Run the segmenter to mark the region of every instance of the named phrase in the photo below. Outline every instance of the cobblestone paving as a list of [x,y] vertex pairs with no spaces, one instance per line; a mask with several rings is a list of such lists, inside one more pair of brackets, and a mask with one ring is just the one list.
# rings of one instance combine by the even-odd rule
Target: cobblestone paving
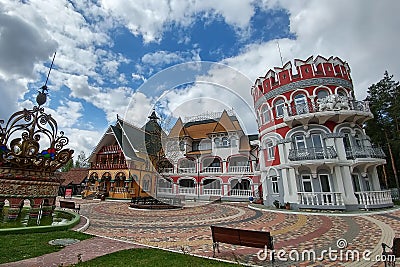
[[[382,266],[382,263],[345,261],[346,257],[343,253],[340,261],[340,250],[344,253],[349,250],[358,250],[360,254],[366,250],[371,250],[375,249],[375,253],[380,254],[382,249],[378,250],[383,235],[382,230],[382,224],[393,229],[395,234],[400,235],[400,210],[382,215],[372,215],[370,219],[364,216],[338,216],[308,215],[255,210],[249,208],[245,203],[227,203],[196,206],[179,210],[172,210],[154,211],[129,209],[129,203],[113,202],[106,202],[82,202],[81,213],[90,218],[90,225],[86,232],[91,234],[129,241],[145,245],[185,252],[197,255],[212,257],[212,245],[210,225],[217,225],[233,227],[244,229],[270,231],[274,239],[275,250],[283,250],[288,253],[294,250],[301,252],[305,250],[313,250],[319,259],[323,250],[338,250],[337,254],[338,260],[334,262],[330,261],[326,252],[324,258],[314,262],[310,261],[277,261],[273,266]],[[251,265],[272,266],[268,260],[259,260],[257,256],[258,249],[224,244],[220,244],[220,252],[215,257]],[[345,239],[346,247],[342,248],[337,246],[338,239]],[[380,227],[375,221],[382,222]],[[284,257],[288,259],[288,254]]]

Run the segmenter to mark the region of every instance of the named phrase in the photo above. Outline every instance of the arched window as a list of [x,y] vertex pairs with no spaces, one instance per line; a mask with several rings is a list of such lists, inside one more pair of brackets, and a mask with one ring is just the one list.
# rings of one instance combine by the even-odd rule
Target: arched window
[[279,194],[279,191],[278,180],[277,176],[273,176],[271,177],[272,189],[272,193],[275,194]]
[[222,140],[222,146],[225,147],[229,147],[229,141],[227,137],[223,137]]
[[327,90],[319,90],[317,94],[317,99],[322,99],[326,98],[329,94]]
[[301,114],[305,114],[309,112],[307,101],[307,97],[303,94],[297,94],[294,99],[296,110],[297,115]]
[[270,121],[270,113],[269,109],[267,105],[264,105],[261,112],[262,114],[262,119],[263,123],[266,123]]
[[284,100],[282,99],[280,99],[276,101],[274,105],[275,108],[276,118],[280,118],[283,117],[284,113],[283,111],[284,107]]

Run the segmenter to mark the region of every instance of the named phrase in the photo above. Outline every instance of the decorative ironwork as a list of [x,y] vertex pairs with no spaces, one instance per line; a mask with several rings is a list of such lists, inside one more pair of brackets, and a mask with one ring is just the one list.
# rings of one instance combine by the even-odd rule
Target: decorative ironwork
[[292,161],[314,160],[329,159],[333,159],[337,157],[337,154],[335,150],[332,146],[329,146],[325,148],[320,147],[316,147],[297,149],[290,149],[289,152],[288,159]]
[[367,158],[372,158],[385,159],[386,157],[385,153],[383,151],[380,147],[376,147],[370,146],[368,147],[356,147],[346,148],[346,158],[348,159]]
[[[41,87],[37,99],[38,106],[34,106],[31,110],[25,109],[18,111],[11,115],[11,116],[3,128],[4,120],[0,120],[0,168],[4,169],[23,170],[39,172],[54,172],[65,164],[72,158],[73,150],[63,148],[70,142],[62,131],[58,132],[57,122],[50,114],[46,114],[41,106],[45,103],[48,89],[46,84],[51,70],[50,68],[45,85]],[[40,151],[40,142],[47,147]],[[54,56],[52,66],[54,61]]]

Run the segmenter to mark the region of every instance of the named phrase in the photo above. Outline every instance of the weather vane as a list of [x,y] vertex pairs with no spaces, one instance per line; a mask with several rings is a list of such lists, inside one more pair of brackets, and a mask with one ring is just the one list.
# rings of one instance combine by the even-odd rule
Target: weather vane
[[48,89],[47,84],[49,77],[50,73],[52,69],[56,54],[56,52],[55,51],[53,58],[48,74],[44,85],[40,88],[43,91],[38,91],[39,93],[36,99],[37,104],[40,106],[44,104],[46,102]]

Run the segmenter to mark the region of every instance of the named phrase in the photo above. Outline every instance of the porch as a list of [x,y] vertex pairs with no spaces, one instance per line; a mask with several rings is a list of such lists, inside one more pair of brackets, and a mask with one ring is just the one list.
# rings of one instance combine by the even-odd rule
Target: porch
[[342,193],[338,192],[298,192],[298,209],[310,209],[333,210],[342,210],[346,209],[342,196]]
[[382,191],[373,191],[355,192],[355,194],[359,204],[359,208],[368,210],[371,209],[380,208],[391,207],[394,205],[392,200],[391,191],[389,190],[386,190]]

